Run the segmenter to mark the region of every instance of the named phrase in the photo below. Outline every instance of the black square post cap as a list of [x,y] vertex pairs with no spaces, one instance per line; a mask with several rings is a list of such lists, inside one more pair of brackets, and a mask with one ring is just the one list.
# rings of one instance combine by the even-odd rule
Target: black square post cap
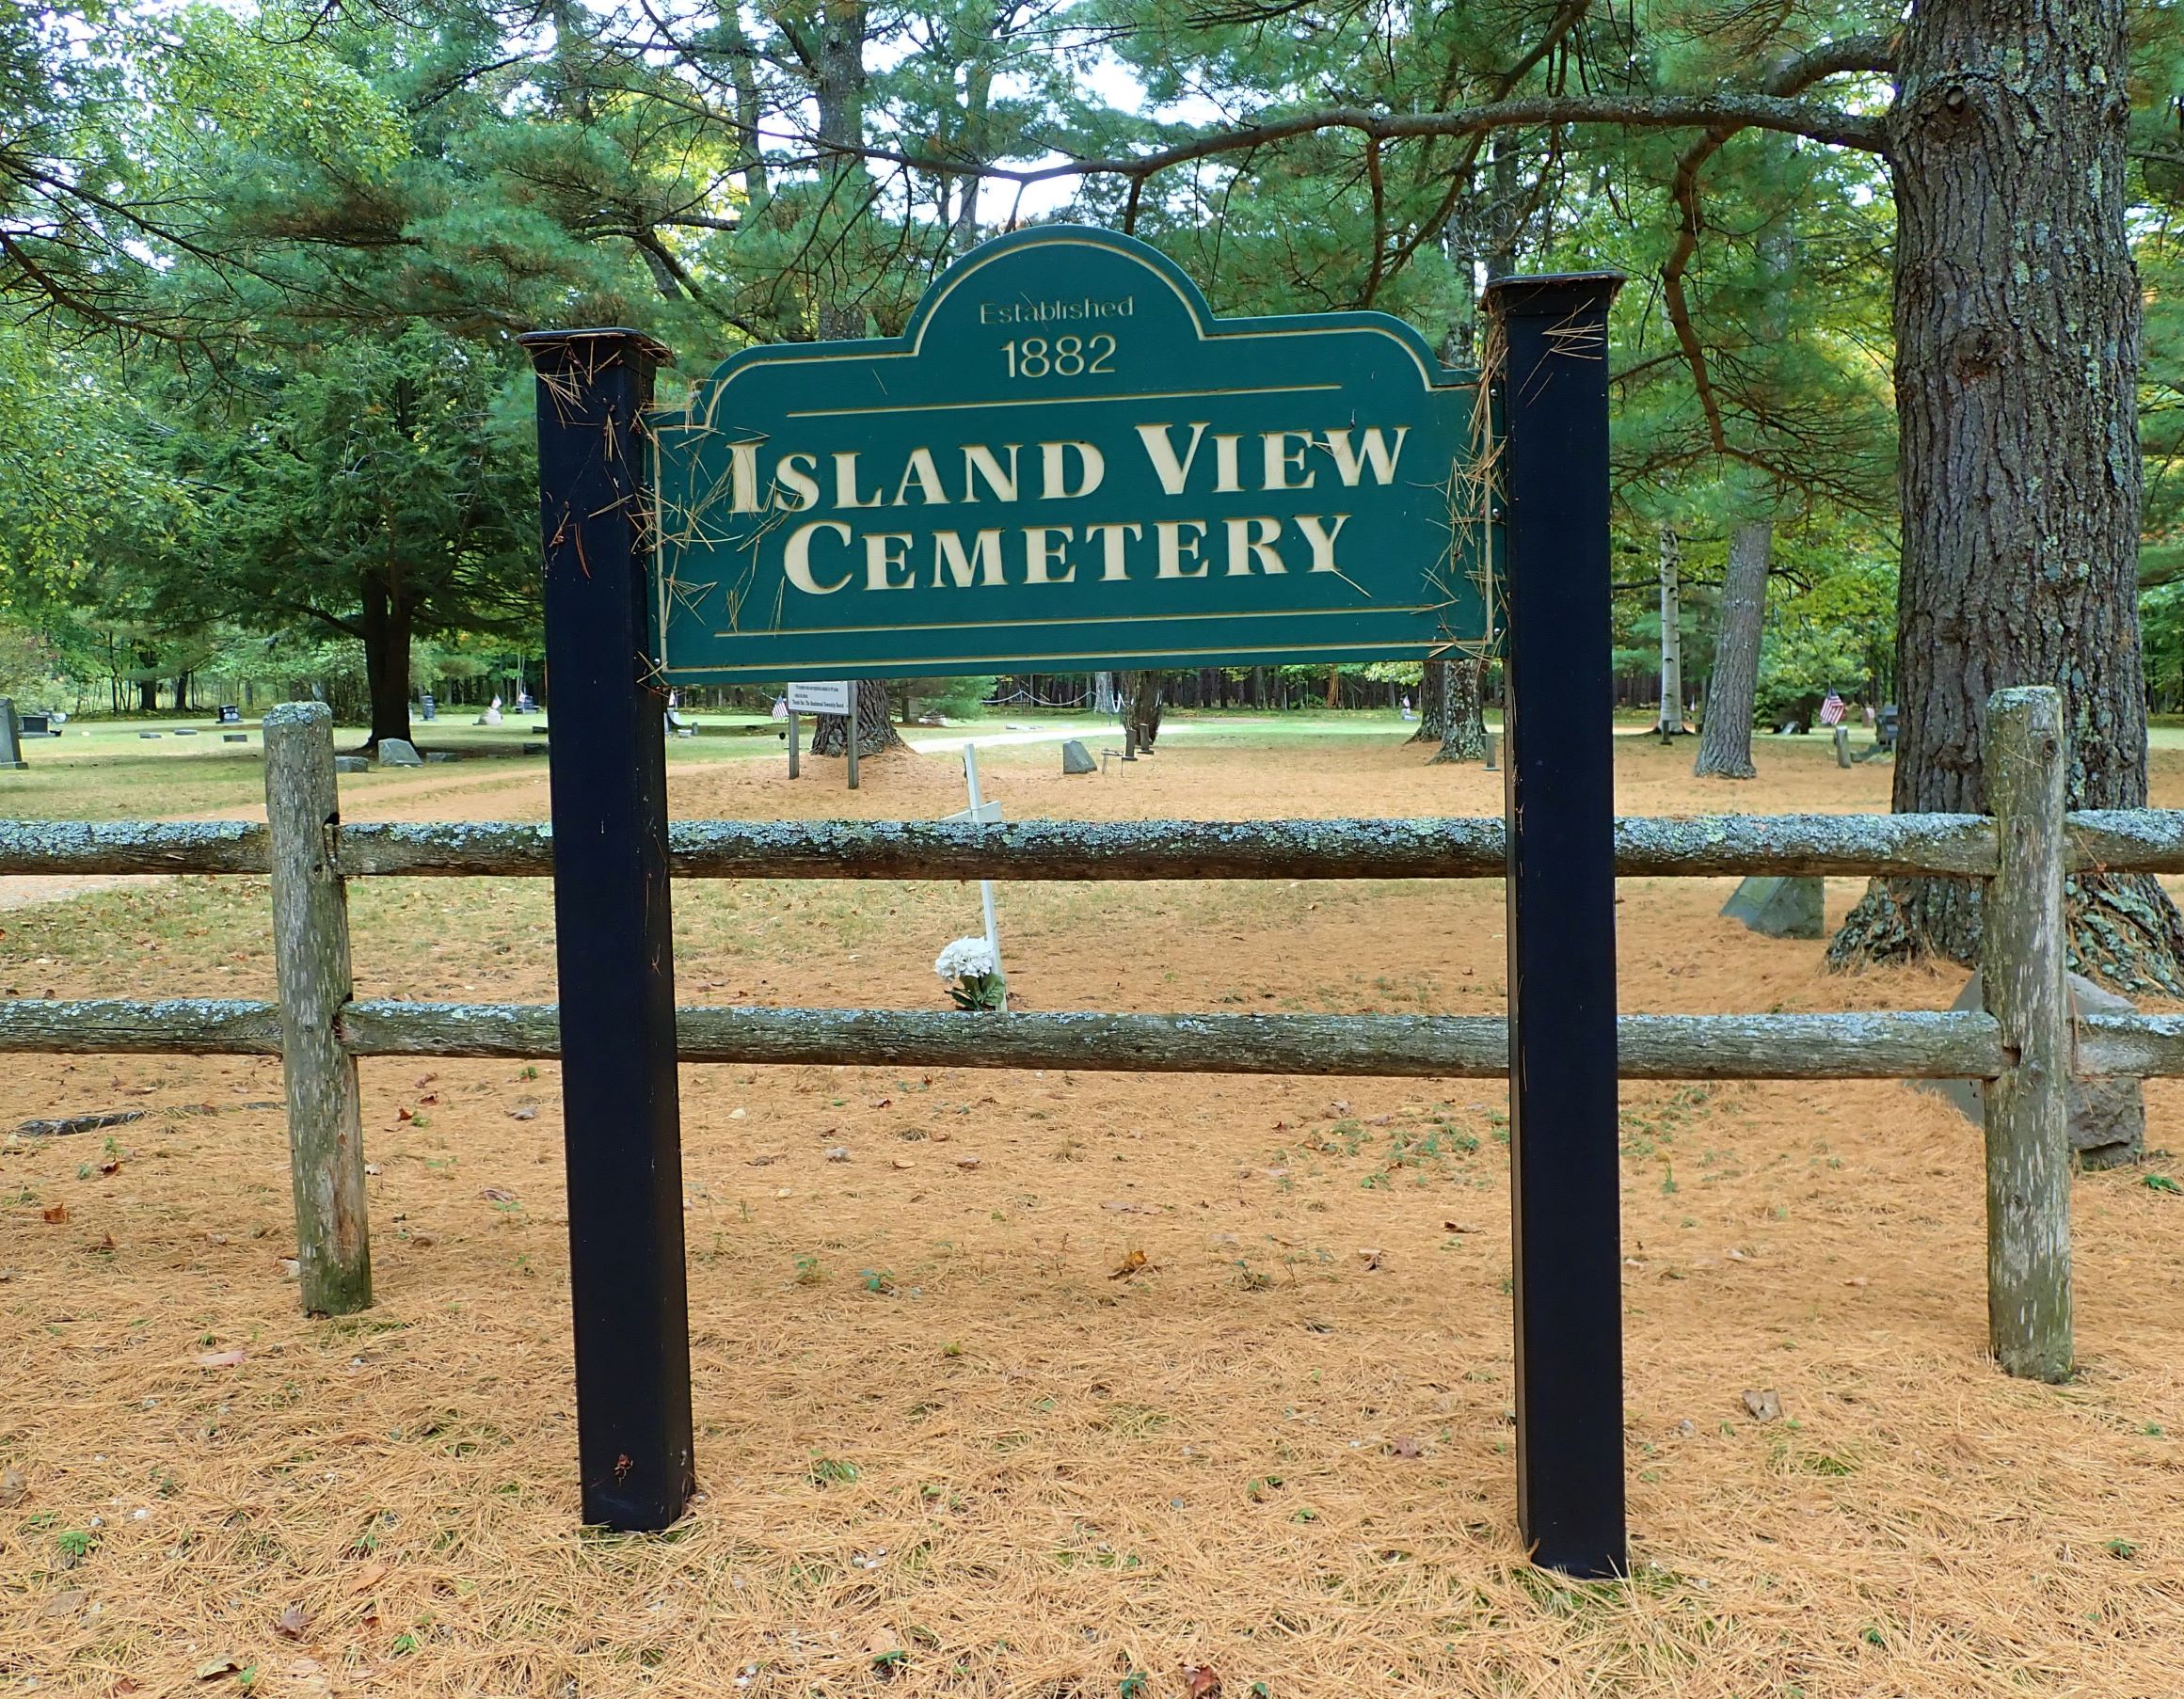
[[1627,279],[1626,274],[1611,269],[1592,271],[1498,278],[1487,283],[1482,298],[1489,310],[1499,316],[1558,316],[1588,306],[1607,307]]
[[557,356],[566,359],[589,343],[602,353],[608,351],[599,344],[620,344],[649,357],[657,364],[674,364],[674,353],[663,343],[642,331],[624,326],[577,328],[538,330],[521,334],[516,339],[537,365],[548,363]]

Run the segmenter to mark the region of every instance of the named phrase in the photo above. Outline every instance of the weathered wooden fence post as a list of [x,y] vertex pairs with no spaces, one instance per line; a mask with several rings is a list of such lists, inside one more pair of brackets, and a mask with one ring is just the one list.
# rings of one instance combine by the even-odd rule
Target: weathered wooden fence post
[[1982,967],[1986,1008],[1999,1021],[2006,1068],[1987,1088],[1985,1100],[1990,1340],[1998,1362],[2010,1374],[2059,1383],[2072,1373],[2072,1309],[2069,1227],[2071,1168],[2066,1098],[2074,1041],[2066,980],[2067,933],[2063,906],[2064,759],[2061,694],[2050,686],[1999,691],[1988,701],[1985,769],[1988,802],[1997,822],[2000,856],[1985,904]]
[[353,992],[344,888],[335,854],[339,810],[330,709],[323,703],[277,705],[263,716],[271,898],[302,1303],[308,1313],[347,1314],[371,1306],[371,1280],[364,1167],[357,1067],[337,1038],[335,1024]]

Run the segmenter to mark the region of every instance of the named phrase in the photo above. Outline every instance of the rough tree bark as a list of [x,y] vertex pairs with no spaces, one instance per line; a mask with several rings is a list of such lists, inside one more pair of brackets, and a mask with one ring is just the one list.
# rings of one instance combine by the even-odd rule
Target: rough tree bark
[[[2064,691],[2070,807],[2128,808],[2145,803],[2145,703],[2135,596],[2141,484],[2136,428],[2140,295],[2125,233],[2128,47],[2125,0],[1919,0],[1904,31],[1889,137],[1898,225],[1893,320],[1904,487],[1898,663],[1902,728],[1891,799],[1896,811],[1984,811],[1984,713],[1990,692],[2016,685],[2054,684]],[[2178,992],[2184,923],[2150,878],[2072,880],[2073,964],[2129,986],[2150,980]],[[1931,953],[1968,962],[1977,960],[1980,890],[1972,881],[1888,881],[1873,887],[1829,948],[1836,964]]]
[[[855,685],[859,758],[907,746],[894,728],[888,687],[885,680],[862,680]],[[836,715],[815,715],[810,751],[814,755],[846,755],[848,717]]]
[[1124,725],[1135,729],[1137,745],[1141,749],[1152,749],[1156,738],[1164,707],[1163,693],[1164,675],[1156,669],[1121,673],[1118,680],[1123,698],[1122,715]]
[[1771,520],[1739,522],[1732,531],[1719,623],[1694,774],[1744,780],[1756,777],[1751,742],[1755,711],[1757,676],[1773,529]]
[[1427,764],[1481,761],[1487,754],[1487,735],[1483,720],[1482,662],[1475,657],[1461,656],[1443,664],[1444,684],[1443,728],[1440,747]]
[[364,747],[375,750],[384,738],[411,739],[410,678],[413,604],[376,574],[367,577],[361,587],[360,632],[364,645],[371,723],[370,735]]
[[1449,662],[1430,659],[1424,662],[1417,701],[1418,723],[1408,743],[1428,742],[1438,744],[1443,738],[1447,723],[1446,711]]

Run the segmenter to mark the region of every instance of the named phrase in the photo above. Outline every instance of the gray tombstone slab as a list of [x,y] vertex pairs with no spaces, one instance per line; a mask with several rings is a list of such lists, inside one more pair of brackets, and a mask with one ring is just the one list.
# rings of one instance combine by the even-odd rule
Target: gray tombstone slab
[[[2143,1155],[2145,1113],[2142,1082],[2134,1078],[2072,1076],[2066,1094],[2070,1146],[2085,1169],[2109,1168],[2137,1160]],[[2066,977],[2073,1016],[2131,1012],[2134,1007],[2128,999],[2072,973]],[[1948,1100],[1973,1123],[1985,1127],[1984,1080],[1926,1080],[1913,1083]],[[1985,1011],[1983,976],[1975,972],[1951,1007],[1953,1011]]]
[[363,773],[371,770],[371,762],[360,755],[337,755],[335,759],[335,767],[338,773]]
[[231,743],[248,743],[248,733],[222,733],[223,742]]
[[1741,920],[1749,929],[1776,938],[1818,939],[1825,936],[1825,880],[1819,877],[1754,876],[1742,881],[1720,912],[1723,916]]
[[1065,775],[1095,773],[1098,770],[1096,763],[1081,741],[1071,739],[1062,744],[1062,770]]
[[0,698],[0,770],[26,770],[28,764],[22,758],[20,719],[13,699]]
[[423,760],[411,743],[404,739],[388,738],[379,739],[377,759],[381,765],[387,767],[412,768],[423,766]]

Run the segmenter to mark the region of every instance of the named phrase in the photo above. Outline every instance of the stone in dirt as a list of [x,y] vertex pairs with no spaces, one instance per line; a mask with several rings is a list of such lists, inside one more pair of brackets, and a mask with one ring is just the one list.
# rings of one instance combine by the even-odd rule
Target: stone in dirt
[[1095,773],[1098,770],[1096,763],[1081,741],[1071,739],[1062,744],[1062,770],[1065,775]]
[[359,755],[337,755],[335,759],[336,773],[363,773],[371,770],[372,762]]
[[377,757],[380,765],[388,767],[412,768],[423,766],[423,760],[411,743],[405,739],[389,738],[380,739]]
[[[2086,1169],[2110,1168],[2143,1157],[2145,1113],[2143,1084],[2134,1077],[2071,1077],[2066,1090],[2069,1146]],[[2073,1019],[2094,1014],[2128,1013],[2135,1008],[2129,1000],[2074,973],[2066,976]],[[1925,1080],[1912,1083],[1947,1099],[1973,1123],[1985,1127],[1984,1080]],[[1953,1011],[1985,1011],[1983,977],[1975,972],[1952,1006]]]
[[1754,877],[1744,880],[1720,912],[1723,916],[1741,920],[1749,929],[1776,938],[1819,939],[1825,936],[1825,881],[1818,877]]

